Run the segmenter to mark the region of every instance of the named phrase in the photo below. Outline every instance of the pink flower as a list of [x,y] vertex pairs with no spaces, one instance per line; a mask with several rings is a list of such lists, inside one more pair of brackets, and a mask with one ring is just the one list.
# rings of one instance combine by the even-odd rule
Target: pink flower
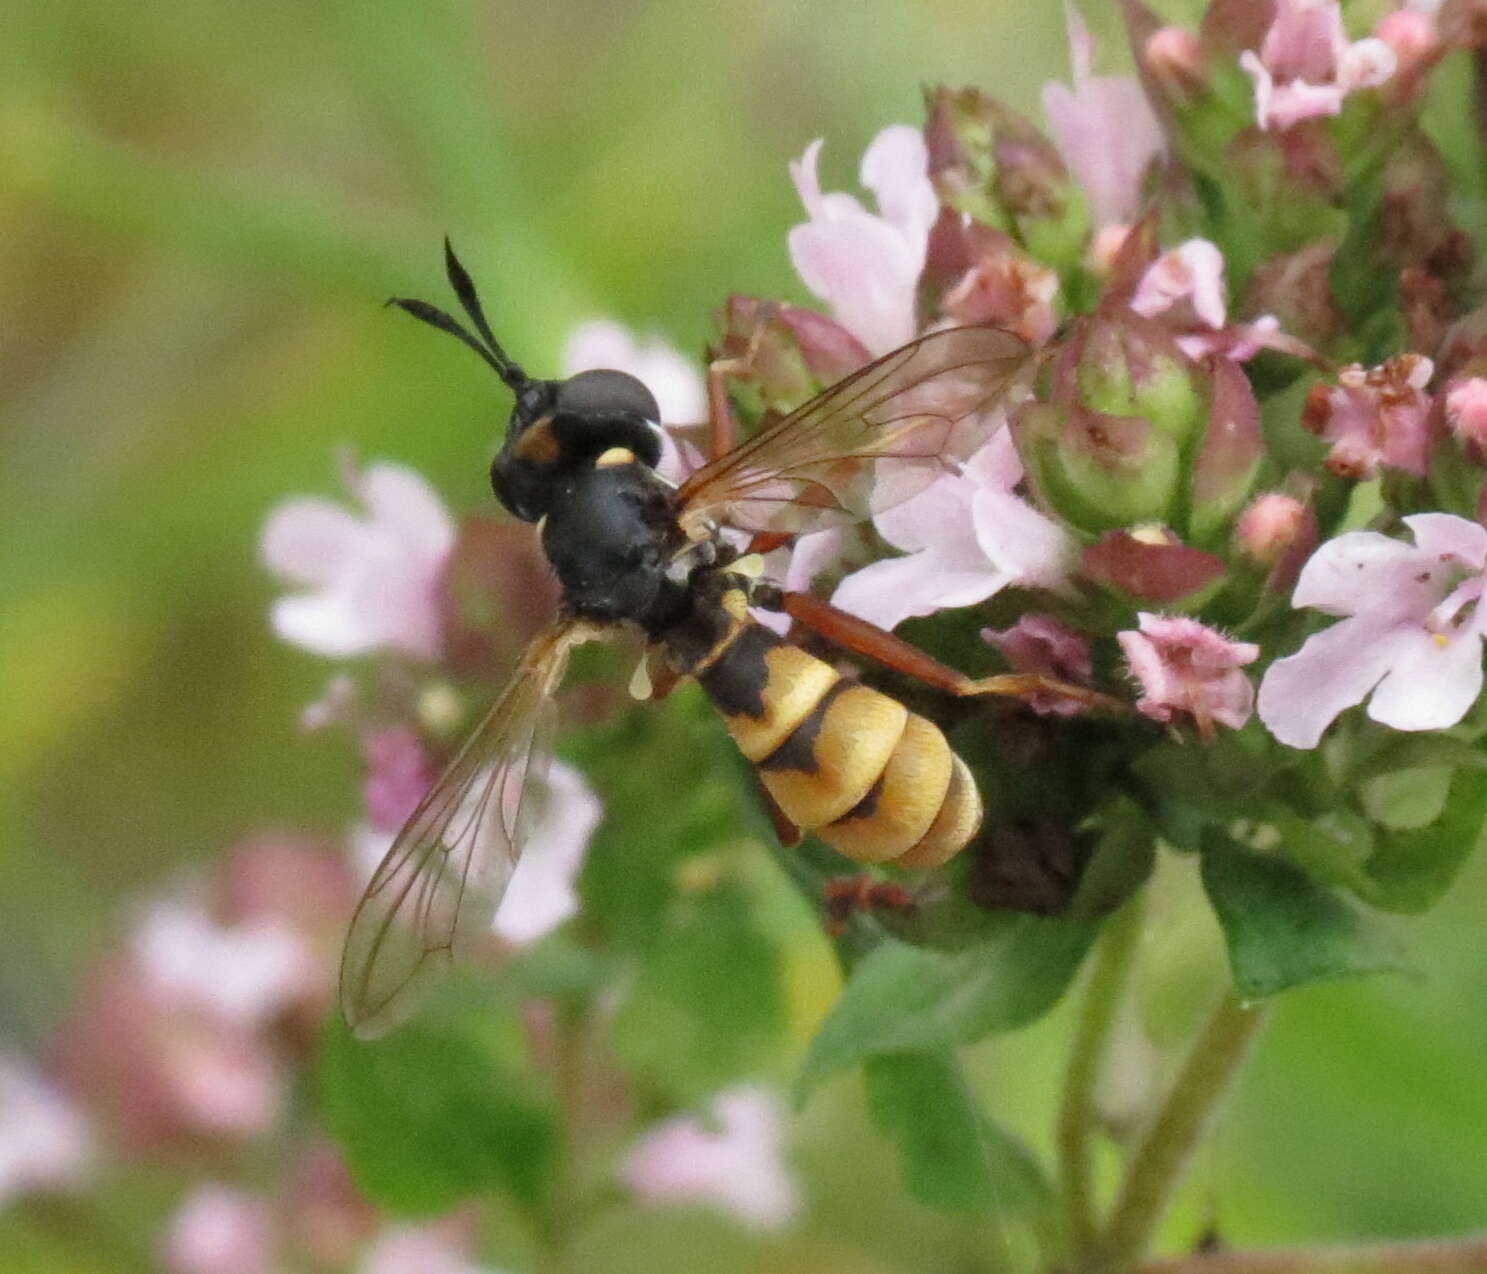
[[266,1201],[225,1185],[210,1182],[194,1189],[171,1220],[164,1247],[163,1262],[170,1274],[274,1274],[272,1223]]
[[1474,444],[1479,448],[1487,449],[1487,378],[1472,377],[1456,382],[1449,387],[1445,395],[1445,419],[1452,432],[1463,441]]
[[436,776],[435,772],[416,734],[406,726],[398,725],[370,732],[361,740],[367,765],[367,773],[363,783],[363,798],[372,824],[380,830],[396,832],[412,813]]
[[432,1224],[420,1226],[400,1226],[389,1229],[371,1242],[357,1267],[357,1274],[497,1274],[471,1261],[472,1238],[463,1218],[457,1217]]
[[93,1137],[81,1112],[29,1063],[12,1056],[0,1056],[0,1205],[20,1195],[40,1191],[51,1191],[74,1188],[87,1177],[94,1159]]
[[1139,711],[1157,721],[1170,722],[1178,713],[1194,718],[1203,737],[1212,738],[1214,721],[1238,730],[1249,720],[1253,706],[1255,688],[1240,669],[1260,656],[1258,645],[1233,641],[1191,617],[1138,613],[1139,631],[1125,630],[1116,635],[1144,695],[1136,704]]
[[279,637],[319,654],[340,657],[386,650],[432,660],[443,646],[436,586],[455,539],[455,526],[432,489],[420,475],[402,466],[383,463],[346,473],[347,486],[367,511],[362,517],[322,497],[298,497],[278,505],[265,523],[259,548],[269,570],[308,590],[278,600],[272,610],[272,623]]
[[1398,58],[1388,42],[1372,37],[1349,44],[1344,29],[1338,0],[1277,0],[1275,16],[1257,55],[1252,49],[1242,52],[1239,63],[1255,82],[1257,124],[1262,129],[1287,129],[1305,119],[1339,114],[1346,97],[1352,92],[1381,85],[1395,73]]
[[638,1139],[621,1168],[621,1179],[638,1198],[649,1204],[711,1203],[748,1224],[765,1229],[786,1225],[798,1211],[798,1191],[783,1162],[783,1115],[775,1098],[757,1087],[743,1086],[721,1092],[712,1100],[707,1121],[684,1115],[669,1119]]
[[[1067,682],[1088,684],[1093,672],[1088,640],[1049,614],[1028,613],[1006,630],[982,629],[981,637],[998,648],[1015,671],[1041,674]],[[1040,692],[1027,700],[1028,705],[1039,714],[1074,715],[1082,711],[1085,706],[1062,695],[1044,694]]]
[[1198,325],[1214,330],[1222,328],[1226,321],[1226,293],[1223,257],[1218,247],[1208,240],[1195,238],[1165,253],[1145,271],[1129,304],[1139,313],[1152,319],[1162,315],[1184,327]]
[[1088,199],[1096,228],[1133,220],[1141,208],[1142,182],[1150,165],[1165,149],[1161,127],[1138,82],[1131,77],[1093,76],[1090,72],[1096,48],[1081,15],[1071,6],[1067,9],[1073,83],[1072,88],[1056,82],[1045,83],[1042,93],[1044,109],[1061,154]]
[[585,857],[589,842],[602,817],[602,805],[577,770],[557,760],[549,770],[545,802],[494,920],[494,933],[513,944],[526,945],[538,940],[578,911],[578,901],[574,886]]
[[1368,716],[1397,730],[1443,729],[1458,723],[1476,700],[1482,687],[1482,637],[1487,614],[1479,605],[1487,563],[1487,532],[1480,524],[1449,514],[1431,512],[1402,519],[1414,538],[1413,546],[1371,531],[1349,532],[1323,544],[1304,566],[1291,601],[1344,619],[1309,638],[1298,652],[1274,662],[1262,682],[1258,702],[1260,717],[1279,741],[1297,748],[1313,748],[1336,715],[1369,697]]
[[961,472],[938,478],[927,490],[876,517],[875,524],[883,539],[908,555],[873,563],[843,579],[832,598],[834,605],[891,630],[905,619],[981,602],[1010,584],[1064,591],[1077,548],[1066,530],[1012,493],[1024,475],[1011,435],[1004,427],[965,463]]
[[1218,247],[1208,240],[1194,238],[1163,254],[1144,272],[1130,303],[1132,309],[1146,317],[1159,319],[1175,332],[1176,343],[1191,358],[1200,359],[1213,353],[1243,362],[1273,342],[1279,330],[1279,320],[1269,314],[1249,324],[1228,325],[1224,260]]
[[1337,386],[1314,385],[1306,403],[1301,423],[1331,444],[1325,467],[1342,476],[1359,480],[1372,479],[1381,465],[1424,476],[1430,437],[1429,396],[1423,392],[1434,372],[1430,358],[1407,353],[1367,371],[1356,363],[1340,370]]
[[310,954],[302,939],[284,922],[267,916],[235,925],[218,925],[200,908],[176,902],[162,902],[149,909],[132,937],[132,955],[148,992],[162,1004],[219,1017],[231,1025],[249,1029],[261,1026],[287,1010],[318,980]]
[[917,333],[917,284],[925,262],[930,229],[938,213],[938,200],[928,174],[928,155],[921,132],[911,127],[897,124],[880,131],[863,155],[860,182],[875,194],[879,213],[870,213],[851,194],[821,192],[817,169],[822,140],[813,141],[789,171],[810,219],[789,231],[791,262],[809,290],[828,305],[834,318],[876,356],[908,343]]
[[[493,932],[510,944],[527,945],[536,942],[577,911],[576,883],[592,834],[602,817],[602,806],[579,772],[560,761],[554,761],[549,768],[545,793],[539,793],[538,814],[516,868],[508,882],[493,923]],[[351,831],[349,850],[358,876],[368,880],[391,844],[393,836],[362,824]],[[477,846],[475,870],[492,853],[505,854],[492,843]],[[474,789],[478,793],[483,786],[477,782]]]
[[1053,336],[1058,323],[1053,304],[1059,285],[1058,273],[1036,261],[1000,232],[983,231],[978,237],[983,245],[979,256],[942,299],[943,314],[961,324],[989,324],[1011,330],[1031,344],[1042,345]]

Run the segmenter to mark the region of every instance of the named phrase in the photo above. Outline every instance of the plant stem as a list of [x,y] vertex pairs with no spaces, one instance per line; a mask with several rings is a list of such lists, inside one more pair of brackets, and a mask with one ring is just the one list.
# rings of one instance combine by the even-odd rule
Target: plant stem
[[1265,1016],[1262,1006],[1245,1006],[1232,996],[1225,996],[1196,1041],[1132,1159],[1099,1246],[1098,1268],[1105,1274],[1121,1274],[1141,1259],[1199,1140]]
[[1109,1042],[1139,938],[1144,907],[1144,893],[1137,893],[1105,923],[1093,969],[1084,993],[1067,1068],[1058,1125],[1059,1177],[1077,1266],[1087,1266],[1095,1253],[1097,1237],[1091,1142],[1099,1120],[1096,1093]]
[[1140,1267],[1140,1274],[1479,1274],[1487,1269],[1487,1234],[1462,1239],[1436,1239],[1367,1245],[1203,1253],[1148,1263]]

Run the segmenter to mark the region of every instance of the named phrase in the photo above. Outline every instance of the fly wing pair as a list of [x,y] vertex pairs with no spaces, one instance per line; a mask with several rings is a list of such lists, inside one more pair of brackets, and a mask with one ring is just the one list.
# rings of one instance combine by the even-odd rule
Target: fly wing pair
[[[987,417],[1025,377],[1035,358],[1024,341],[998,328],[972,326],[935,331],[867,365],[690,476],[675,494],[678,519],[688,528],[722,524],[746,531],[802,534],[866,518],[916,494],[984,441]],[[532,792],[541,785],[552,752],[553,696],[573,646],[601,635],[589,626],[564,618],[531,643],[513,680],[398,834],[365,891],[351,922],[340,973],[340,1004],[350,1026],[364,1038],[380,1035],[408,1016],[430,976],[458,954],[461,942],[476,944],[489,933],[491,920],[512,876],[533,816]]]

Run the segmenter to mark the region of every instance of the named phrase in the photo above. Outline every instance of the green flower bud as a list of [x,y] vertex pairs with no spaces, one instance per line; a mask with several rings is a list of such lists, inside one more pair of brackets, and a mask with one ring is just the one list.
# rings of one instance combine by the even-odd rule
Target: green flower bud
[[1194,460],[1190,490],[1189,537],[1199,545],[1221,541],[1252,487],[1265,451],[1258,404],[1243,369],[1229,359],[1219,358],[1212,368],[1213,383],[1206,430]]
[[930,158],[930,174],[944,205],[982,224],[1009,232],[1037,259],[1062,271],[1079,266],[1091,228],[1087,204],[1054,145],[1026,118],[978,90],[940,87],[927,94],[928,119],[925,136]]
[[1076,398],[1095,412],[1145,418],[1154,428],[1182,445],[1201,425],[1206,411],[1205,377],[1200,369],[1182,353],[1169,333],[1158,324],[1122,307],[1113,307],[1084,321],[1063,351],[1056,374],[1055,397]]
[[1014,435],[1031,482],[1044,503],[1072,525],[1089,533],[1168,518],[1181,480],[1181,449],[1174,439],[1141,417],[1107,415],[1070,403],[1049,404],[1029,403],[1013,419]]

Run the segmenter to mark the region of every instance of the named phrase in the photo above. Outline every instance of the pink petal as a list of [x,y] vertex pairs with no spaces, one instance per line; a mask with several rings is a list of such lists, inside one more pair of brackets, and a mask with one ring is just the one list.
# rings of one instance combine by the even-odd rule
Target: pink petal
[[776,1101],[762,1089],[745,1086],[723,1092],[712,1101],[710,1124],[683,1115],[666,1121],[638,1140],[621,1168],[622,1179],[640,1199],[650,1204],[713,1203],[746,1223],[762,1228],[775,1228],[788,1223],[798,1211],[797,1190],[783,1162],[783,1116]]
[[1147,169],[1164,148],[1163,132],[1137,81],[1121,77],[1091,77],[1072,89],[1057,83],[1044,84],[1042,101],[1057,147],[1088,199],[1097,228],[1131,221],[1140,210],[1142,182]]
[[1348,45],[1338,0],[1277,0],[1274,18],[1262,44],[1260,54],[1266,68],[1278,78],[1321,82],[1334,79],[1337,63]]
[[1296,748],[1314,748],[1327,727],[1344,710],[1361,702],[1388,672],[1415,634],[1391,628],[1383,629],[1358,619],[1343,621],[1309,638],[1298,652],[1274,662],[1260,685],[1257,706],[1261,719],[1278,741]]
[[810,291],[830,306],[833,316],[873,354],[884,354],[908,342],[915,333],[915,289],[922,262],[889,223],[860,210],[856,214],[798,225],[789,232],[788,243],[793,266]]
[[789,174],[808,215],[814,220],[824,215],[818,172],[819,155],[825,139],[817,138],[808,144],[800,159],[789,164]]
[[1435,634],[1419,631],[1403,635],[1390,667],[1369,701],[1368,714],[1374,720],[1398,730],[1446,729],[1458,723],[1479,697],[1483,684],[1481,635],[1469,629],[1450,638],[1437,639]]
[[916,551],[957,540],[969,542],[973,534],[968,502],[971,494],[971,484],[961,475],[947,475],[938,479],[920,493],[876,515],[874,525],[879,534],[893,547],[906,551]]
[[1018,497],[993,490],[981,490],[973,497],[972,510],[977,542],[989,563],[1016,583],[1062,592],[1069,592],[1069,577],[1077,561],[1077,544],[1063,527]]
[[428,560],[441,560],[453,546],[456,530],[454,523],[431,485],[418,472],[401,465],[376,463],[366,469],[358,484],[361,496],[377,530],[393,539],[403,552]]
[[71,1188],[81,1183],[90,1171],[94,1157],[93,1137],[81,1113],[29,1063],[11,1056],[0,1056],[0,1205],[23,1193]]
[[262,560],[269,569],[296,583],[321,586],[332,582],[364,533],[364,525],[349,512],[327,500],[311,497],[301,497],[284,501],[272,511],[261,532],[260,551]]
[[880,130],[864,153],[860,170],[861,185],[874,192],[882,216],[897,228],[906,241],[927,244],[928,234],[938,215],[939,201],[928,173],[928,152],[921,130],[907,125],[893,125]]
[[986,566],[978,570],[946,570],[928,552],[873,563],[844,578],[833,595],[831,604],[890,631],[907,618],[931,615],[940,610],[974,604],[990,596],[1009,581],[1007,576]]
[[602,805],[577,770],[559,761],[553,762],[548,775],[546,806],[515,869],[493,924],[493,932],[512,943],[523,944],[535,942],[577,912],[579,902],[574,888],[592,833],[602,819]]
[[1479,570],[1487,566],[1487,529],[1475,521],[1446,513],[1425,513],[1405,517],[1403,521],[1413,534],[1417,548],[1423,554],[1442,557],[1452,557]]
[[1300,575],[1292,597],[1292,605],[1297,608],[1310,607],[1335,615],[1349,615],[1371,610],[1377,601],[1390,595],[1397,584],[1420,560],[1419,551],[1411,546],[1375,532],[1360,531],[1346,533],[1322,544],[1307,562]]
[[273,1274],[272,1227],[266,1200],[225,1185],[210,1183],[196,1187],[172,1218],[165,1244],[164,1263],[170,1274]]
[[343,593],[325,593],[286,597],[275,602],[271,610],[272,627],[280,638],[314,653],[332,657],[346,657],[363,654],[374,648],[376,642],[369,637],[360,613]]

